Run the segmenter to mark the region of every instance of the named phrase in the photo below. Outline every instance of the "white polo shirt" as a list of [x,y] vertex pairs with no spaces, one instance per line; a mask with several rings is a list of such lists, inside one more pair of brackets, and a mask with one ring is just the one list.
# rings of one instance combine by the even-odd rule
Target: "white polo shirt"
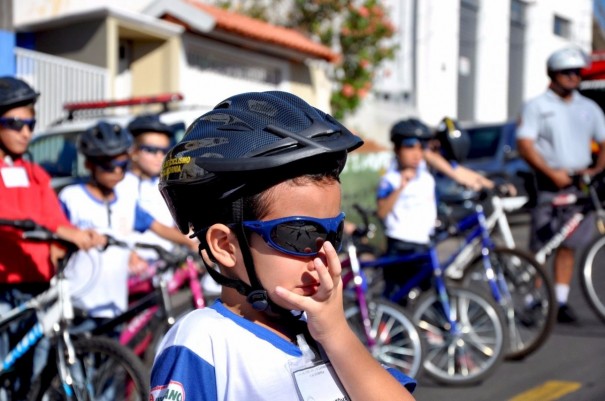
[[541,95],[526,102],[522,110],[521,121],[516,133],[518,139],[533,139],[537,151],[551,168],[560,168],[575,171],[587,168],[591,163],[591,140],[594,139],[598,142],[605,141],[605,117],[603,112],[595,102],[574,90],[570,101],[565,101],[550,89]]

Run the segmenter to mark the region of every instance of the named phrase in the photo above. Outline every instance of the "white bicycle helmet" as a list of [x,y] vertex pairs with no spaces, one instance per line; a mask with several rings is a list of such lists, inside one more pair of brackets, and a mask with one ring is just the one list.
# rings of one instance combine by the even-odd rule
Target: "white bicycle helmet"
[[548,71],[557,71],[570,69],[585,68],[590,65],[590,60],[587,54],[579,48],[575,47],[570,47],[568,48],[564,48],[556,51],[550,55],[547,61],[547,67]]

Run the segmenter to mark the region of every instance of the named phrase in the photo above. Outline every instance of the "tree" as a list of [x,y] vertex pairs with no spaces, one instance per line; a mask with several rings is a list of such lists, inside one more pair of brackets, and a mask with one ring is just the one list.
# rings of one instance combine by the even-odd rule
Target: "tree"
[[[359,107],[363,98],[368,94],[371,89],[375,72],[384,60],[392,59],[396,46],[388,41],[394,35],[394,28],[386,13],[381,0],[293,0],[290,5],[290,9],[286,19],[281,20],[275,12],[275,3],[264,0],[216,0],[219,6],[301,31],[312,37],[341,54],[341,59],[332,70],[332,79],[334,83],[331,99],[332,112],[336,118],[341,118]],[[278,0],[279,5],[283,6],[282,2]]]

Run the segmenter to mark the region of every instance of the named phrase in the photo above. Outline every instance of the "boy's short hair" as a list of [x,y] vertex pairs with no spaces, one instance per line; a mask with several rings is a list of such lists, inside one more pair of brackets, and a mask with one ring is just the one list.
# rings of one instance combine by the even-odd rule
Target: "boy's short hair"
[[243,219],[242,210],[233,207],[234,203],[252,199],[256,195],[277,184],[293,178],[310,174],[327,174],[337,177],[344,166],[348,152],[360,146],[364,142],[329,115],[311,106],[296,96],[285,92],[272,91],[240,94],[227,99],[220,103],[211,111],[198,118],[188,129],[183,139],[169,151],[164,161],[160,181],[160,190],[180,230],[185,234],[192,228],[197,231],[216,223],[229,223]]

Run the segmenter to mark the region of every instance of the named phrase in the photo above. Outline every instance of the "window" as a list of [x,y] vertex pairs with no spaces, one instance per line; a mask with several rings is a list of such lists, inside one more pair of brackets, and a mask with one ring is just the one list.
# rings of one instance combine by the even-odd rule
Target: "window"
[[571,35],[571,23],[568,19],[555,15],[554,20],[553,33],[558,36],[565,38],[570,39]]
[[496,126],[494,127],[489,127],[471,128],[467,130],[471,138],[471,147],[467,159],[471,160],[483,158],[492,158],[496,156],[500,142],[501,132],[501,126]]

